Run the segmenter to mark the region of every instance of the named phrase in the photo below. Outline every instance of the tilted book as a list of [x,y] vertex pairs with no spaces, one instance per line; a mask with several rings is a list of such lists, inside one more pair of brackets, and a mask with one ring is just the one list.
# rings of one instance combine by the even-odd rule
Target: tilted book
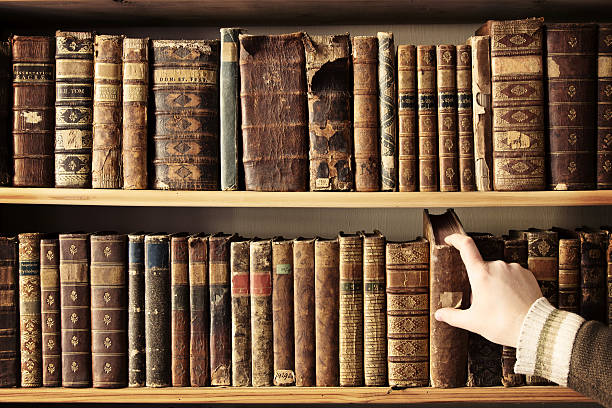
[[[0,330],[3,334],[3,340],[0,346],[0,387],[13,387],[19,385],[20,379],[19,363],[20,359],[19,304],[19,292],[18,259],[18,242],[15,236],[1,235],[0,240],[0,283],[0,296],[4,300],[0,308]],[[53,300],[59,305],[59,296]]]
[[424,192],[438,191],[438,178],[437,159],[438,155],[437,144],[437,113],[436,90],[436,50],[435,46],[423,45],[417,46],[417,81],[418,109],[417,113],[418,119],[418,129],[419,191]]
[[272,240],[272,309],[273,331],[274,371],[273,385],[295,385],[295,359],[293,306],[294,308],[293,267],[293,240],[288,240],[278,236]]
[[191,386],[189,362],[190,364],[190,329],[191,319],[190,312],[188,254],[188,233],[177,233],[170,236],[170,271],[171,293],[171,347],[172,361],[171,365],[172,381],[172,386]]
[[293,275],[294,307],[295,370],[296,386],[310,387],[315,386],[315,368],[316,364],[315,349],[315,239],[298,238],[293,241],[293,263],[294,271]]
[[249,272],[250,270],[250,239],[238,239],[231,243],[230,254],[231,286],[232,355],[232,386],[251,386],[251,327],[250,290]]
[[251,298],[251,333],[252,339],[251,343],[252,379],[252,385],[256,387],[269,386],[273,385],[274,371],[273,328],[272,305],[272,258],[271,239],[257,239],[250,242],[250,267],[249,278]]
[[397,85],[398,133],[398,175],[399,191],[416,191],[418,174],[417,171],[417,119],[416,115],[417,103],[416,72],[416,47],[413,45],[399,45],[397,51],[397,65],[398,72]]
[[40,279],[41,301],[42,353],[42,383],[44,387],[56,387],[62,385],[61,364],[61,341],[60,318],[61,314],[60,304],[61,300],[60,291],[59,250],[59,240],[57,236],[40,239]]
[[207,386],[210,382],[210,364],[209,360],[210,348],[210,303],[209,298],[210,294],[209,283],[209,260],[208,235],[202,233],[189,236],[188,243],[189,302],[190,318],[189,358],[190,382],[191,387]]
[[459,182],[461,191],[475,191],[476,187],[474,169],[475,162],[474,155],[474,142],[472,100],[472,51],[470,45],[456,45],[456,75],[457,97],[457,120],[458,142],[459,166]]
[[144,242],[145,234],[141,232],[136,232],[128,235],[128,323],[127,350],[128,348],[128,387],[140,387],[145,386],[146,380],[145,330],[145,265]]
[[378,88],[380,153],[381,191],[397,191],[397,142],[396,125],[397,111],[395,69],[395,49],[393,33],[389,32],[377,32],[378,44]]
[[439,181],[440,191],[459,191],[460,186],[459,179],[459,168],[457,122],[457,97],[456,74],[456,47],[452,45],[437,45],[436,54],[437,75],[436,79],[438,104],[437,108],[438,128],[438,149]]

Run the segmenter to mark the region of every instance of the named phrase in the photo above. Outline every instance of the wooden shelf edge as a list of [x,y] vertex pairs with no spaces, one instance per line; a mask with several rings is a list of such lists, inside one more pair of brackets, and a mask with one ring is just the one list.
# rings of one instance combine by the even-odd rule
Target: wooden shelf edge
[[242,388],[223,387],[187,388],[178,387],[170,388],[77,389],[55,388],[28,388],[0,389],[0,401],[10,403],[44,402],[50,403],[211,403],[238,404],[247,403],[270,404],[316,404],[320,403],[331,404],[341,403],[378,404],[443,403],[473,402],[478,403],[505,402],[509,403],[522,402],[592,402],[591,400],[572,390],[562,387],[529,387],[507,388],[499,387],[477,388],[436,389],[427,387],[396,390],[385,387],[342,387],[322,388],[288,387]]

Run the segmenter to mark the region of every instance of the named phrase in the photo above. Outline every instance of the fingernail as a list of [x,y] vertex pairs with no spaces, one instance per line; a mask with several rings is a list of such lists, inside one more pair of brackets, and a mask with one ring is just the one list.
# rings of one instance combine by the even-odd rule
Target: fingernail
[[439,321],[441,321],[441,316],[442,318],[440,310],[437,310],[434,314],[435,319]]

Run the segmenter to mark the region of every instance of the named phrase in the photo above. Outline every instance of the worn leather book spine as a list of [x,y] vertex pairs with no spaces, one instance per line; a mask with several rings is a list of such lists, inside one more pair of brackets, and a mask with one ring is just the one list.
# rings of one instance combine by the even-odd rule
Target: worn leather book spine
[[250,279],[251,305],[251,333],[252,339],[251,343],[252,351],[252,385],[256,387],[273,385],[274,369],[273,342],[272,288],[271,274],[272,270],[272,261],[271,240],[253,240],[250,245]]
[[492,110],[491,87],[491,69],[490,36],[473,36],[468,40],[471,47],[472,73],[472,104],[474,141],[473,140],[475,182],[477,191],[491,191],[493,187],[493,157],[492,134]]
[[122,49],[122,104],[122,137],[121,141],[122,157],[122,183],[124,189],[146,189],[148,185],[147,153],[148,141],[147,135],[148,129],[147,110],[148,112],[149,56],[148,38],[124,38]]
[[[502,361],[502,346],[494,343],[475,333],[470,333],[468,347],[468,368],[467,387],[488,387],[501,385],[502,373],[502,366],[499,361]],[[504,242],[502,238],[486,233],[474,233],[470,235],[474,241],[484,261],[489,262],[504,259]]]
[[37,387],[42,386],[42,366],[41,303],[40,280],[40,241],[43,234],[37,233],[24,233],[18,235],[19,245],[19,310],[20,322],[19,326],[21,353],[20,359],[21,363],[21,387]]
[[93,388],[121,388],[126,386],[128,374],[127,367],[127,287],[127,235],[112,233],[100,233],[91,235],[91,316],[92,366]]
[[597,118],[596,177],[597,189],[612,189],[612,24],[598,24],[597,84]]
[[339,386],[339,285],[340,281],[339,268],[339,244],[338,239],[322,239],[318,238],[315,242],[315,326],[316,368],[316,387],[330,387]]
[[550,179],[549,188],[556,190],[582,190],[595,188],[595,143],[596,113],[595,102],[596,98],[597,46],[597,24],[546,24],[547,55],[548,119],[548,160]]
[[188,238],[189,300],[191,320],[189,350],[190,386],[195,387],[206,386],[210,384],[210,364],[209,360],[210,346],[210,303],[209,298],[210,294],[208,270],[209,266],[208,236],[204,234],[195,234]]
[[428,291],[429,283],[429,244],[423,237],[413,241],[403,242],[387,242],[386,247],[386,274],[388,363],[389,383],[390,387],[406,387],[427,386],[429,382],[429,343],[428,339],[429,323],[429,315],[428,311],[429,299]]
[[73,32],[57,31],[55,35],[56,44],[55,65],[56,86],[55,111],[55,187],[84,188],[91,188],[92,123],[93,97],[93,36],[91,32]]
[[457,97],[456,74],[456,47],[452,45],[437,45],[436,49],[437,79],[436,77],[438,105],[437,109],[438,129],[438,151],[440,191],[459,191],[459,166],[457,124]]
[[363,328],[364,334],[364,386],[385,386],[387,382],[387,352],[385,272],[385,237],[376,230],[371,233],[362,233],[363,244],[364,318]]
[[378,131],[378,94],[377,67],[378,39],[373,36],[354,36],[352,40],[353,82],[353,121],[355,173],[355,191],[378,191],[380,187],[380,165]]
[[438,191],[438,169],[437,161],[438,157],[437,144],[438,135],[437,130],[436,74],[436,46],[420,45],[417,48],[417,71],[418,121],[418,134],[419,146],[418,150],[419,168],[419,191],[424,192]]
[[61,325],[62,379],[62,386],[75,388],[90,387],[92,382],[91,346],[90,283],[90,249],[89,234],[83,233],[59,234],[60,260]]
[[316,385],[315,376],[316,361],[315,350],[315,250],[314,239],[298,238],[293,242],[294,290],[294,312],[295,368],[296,386],[311,387]]
[[13,78],[13,185],[17,187],[52,187],[54,175],[54,103],[55,99],[54,56],[54,39],[50,37],[40,37],[12,36]]
[[[13,387],[19,385],[20,372],[18,367],[20,355],[19,322],[19,277],[17,239],[11,236],[3,235],[0,239],[0,297],[4,300],[0,306],[0,333],[2,333],[0,343],[0,388],[7,387]],[[58,306],[60,299],[56,297]]]
[[190,360],[189,354],[190,350],[190,321],[191,321],[190,310],[188,256],[188,234],[184,233],[177,233],[170,236],[170,271],[171,293],[171,349],[172,361],[171,365],[172,379],[172,386],[190,386],[190,370],[189,366]]
[[128,235],[128,334],[127,339],[128,343],[127,347],[128,351],[128,387],[143,387],[146,383],[146,361],[145,338],[145,278],[144,233],[136,233]]
[[396,94],[395,65],[395,49],[393,33],[389,32],[377,32],[378,46],[378,99],[379,107],[378,111],[380,143],[380,157],[381,191],[397,191],[397,144],[396,121],[397,117]]
[[458,142],[459,166],[459,175],[460,191],[475,191],[476,187],[474,175],[474,142],[472,102],[472,53],[470,45],[458,45],[456,48],[456,74],[457,96],[457,120]]
[[[61,342],[60,319],[60,284],[59,261],[59,241],[57,237],[40,239],[40,271],[42,346],[42,385],[46,387],[57,387],[62,385],[61,368]],[[0,240],[0,245],[4,243]]]
[[250,240],[239,240],[231,243],[230,254],[231,283],[232,321],[232,386],[251,386],[251,337],[249,275],[250,255],[249,257],[250,245]]
[[218,40],[207,41],[201,40],[152,40],[151,68],[152,72],[153,108],[154,113],[152,162],[154,167],[153,188],[171,190],[217,190],[219,186],[219,96],[218,78],[220,45]]
[[[308,128],[305,65],[305,54],[303,42],[304,33],[263,36],[240,35],[240,57],[242,130],[243,142],[243,161],[246,190],[265,191],[306,191],[308,187]],[[272,151],[268,146],[277,146]]]
[[303,38],[306,58],[306,75],[308,90],[309,136],[310,144],[309,156],[310,170],[310,191],[347,191],[353,189],[351,113],[351,100],[352,96],[350,34],[319,36],[310,36],[306,33]]
[[602,229],[605,229],[608,235],[608,245],[606,249],[607,273],[607,324],[610,326],[612,323],[612,246],[610,243],[610,238],[612,227],[602,227]]
[[424,236],[430,243],[430,280],[429,317],[430,373],[430,383],[433,388],[451,388],[465,386],[468,349],[468,332],[436,320],[434,316],[435,311],[443,307],[467,308],[470,301],[470,287],[466,271],[458,250],[444,243],[444,237],[454,232],[464,233],[462,226],[454,211],[450,210],[440,215],[432,215],[425,209],[424,214]]
[[579,231],[580,239],[581,261],[580,265],[581,287],[580,314],[587,320],[597,320],[603,323],[607,321],[606,305],[607,303],[607,268],[606,256],[608,241],[607,234],[603,231]]
[[531,190],[545,190],[545,139],[543,69],[543,18],[532,18],[523,20],[501,21],[490,21],[477,31],[477,35],[491,35],[491,62],[492,78],[494,189],[508,191]]
[[241,188],[243,172],[241,166],[242,139],[241,132],[240,87],[239,48],[239,35],[246,31],[239,28],[220,28],[221,40],[220,85],[220,135],[221,191],[237,190]]
[[397,51],[398,76],[397,81],[398,134],[398,175],[399,191],[416,191],[417,185],[417,102],[416,75],[416,47],[413,45],[399,45]]
[[210,336],[210,362],[211,386],[231,385],[231,319],[230,266],[230,250],[231,242],[235,239],[234,235],[218,233],[209,238],[209,273],[210,325],[211,329]]
[[145,235],[144,249],[145,253],[145,307],[146,381],[146,387],[166,387],[171,385],[171,344],[170,329],[171,325],[170,304],[171,289],[170,284],[170,254],[169,235],[164,233]]
[[9,41],[0,41],[0,136],[0,186],[7,186],[11,185],[12,179],[12,142],[9,127],[12,116],[11,85],[12,78],[11,71],[11,45]]
[[559,240],[559,279],[558,302],[559,309],[579,314],[580,286],[580,264],[581,260],[580,243],[579,238],[563,238]]
[[293,306],[294,308],[293,265],[293,241],[279,237],[272,240],[272,309],[273,331],[274,369],[274,376],[273,381],[274,385],[284,386],[295,385],[295,359]]

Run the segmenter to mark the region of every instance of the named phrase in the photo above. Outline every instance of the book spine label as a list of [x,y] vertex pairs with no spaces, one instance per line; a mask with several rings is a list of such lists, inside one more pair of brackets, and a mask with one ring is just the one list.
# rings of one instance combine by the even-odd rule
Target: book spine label
[[598,30],[597,79],[597,145],[596,150],[597,158],[596,171],[597,189],[612,189],[612,24],[599,24]]
[[296,239],[293,244],[294,286],[294,327],[295,349],[295,368],[296,386],[312,387],[316,385],[315,376],[315,295],[314,291],[315,279],[314,239]]
[[189,352],[190,348],[190,320],[188,254],[188,239],[186,234],[178,234],[171,237],[170,245],[171,257],[170,271],[171,291],[171,349],[172,361],[171,365],[172,377],[172,386],[190,386]]
[[123,71],[122,80],[122,117],[123,121],[122,128],[122,180],[124,189],[146,189],[148,185],[147,180],[148,175],[147,166],[147,136],[148,122],[147,118],[149,85],[149,69],[148,38],[124,38],[123,43],[122,67]]
[[128,385],[131,387],[141,387],[146,385],[146,375],[145,324],[145,279],[144,234],[133,234],[128,236],[128,350]]
[[474,138],[472,116],[473,116],[472,107],[472,53],[470,45],[458,45],[456,48],[456,74],[457,96],[457,124],[458,134],[459,176],[460,188],[461,191],[475,191],[476,187],[474,175]]
[[12,156],[12,144],[10,128],[12,113],[12,100],[11,102],[12,93],[11,80],[12,82],[11,67],[11,45],[9,41],[0,41],[0,123],[3,123],[0,127],[0,186],[7,186],[11,184],[12,178],[12,167],[13,163]]
[[437,87],[438,105],[437,109],[438,129],[438,141],[439,175],[440,191],[459,191],[459,169],[457,123],[457,97],[456,74],[456,47],[452,45],[438,45],[436,49],[437,67]]
[[294,331],[293,309],[294,303],[293,272],[293,254],[292,241],[280,239],[272,241],[272,306],[273,328],[274,372],[273,385],[295,385],[295,364]]
[[59,262],[59,241],[56,237],[47,239],[41,239],[40,246],[40,276],[42,343],[42,384],[46,387],[54,387],[61,386],[61,345],[60,316],[60,285]]
[[398,104],[398,171],[399,191],[416,191],[417,183],[417,125],[416,116],[417,104],[416,73],[416,47],[413,45],[399,45],[397,52],[398,76],[397,80]]
[[252,241],[250,247],[250,281],[251,303],[252,367],[252,385],[256,387],[273,385],[274,370],[273,337],[272,294],[272,286],[271,273],[272,265],[270,240]]
[[586,320],[597,320],[603,323],[606,322],[607,284],[606,255],[608,240],[607,235],[602,231],[596,232],[580,232],[581,258],[581,290],[580,313]]
[[580,263],[581,259],[580,248],[580,243],[579,239],[559,239],[559,282],[558,301],[559,309],[578,314],[579,312],[580,286]]
[[55,58],[56,62],[55,135],[55,187],[86,188],[91,187],[92,124],[93,94],[93,35],[89,32],[67,32],[57,31],[56,36],[56,51]]
[[251,386],[251,327],[250,316],[251,312],[250,303],[249,278],[249,269],[250,259],[249,254],[250,240],[232,242],[231,247],[231,282],[232,304],[232,386]]
[[417,104],[418,110],[418,134],[419,146],[418,150],[419,160],[419,191],[426,192],[438,191],[437,150],[437,119],[436,90],[436,50],[435,46],[418,45],[417,48],[417,92],[418,100]]
[[378,86],[380,153],[381,185],[382,191],[397,191],[397,145],[396,122],[397,111],[396,102],[395,57],[395,48],[393,36],[392,32],[377,32],[378,44]]
[[[0,332],[2,332],[2,337],[0,340],[0,387],[13,387],[19,385],[20,371],[18,366],[20,357],[19,320],[19,297],[18,256],[17,241],[14,237],[2,236],[0,240],[0,298],[4,299],[0,307]],[[56,301],[59,306],[59,298],[55,298]],[[51,369],[59,369],[59,366],[55,367]],[[59,341],[55,344],[59,345]]]
[[201,235],[190,236],[188,241],[189,249],[189,285],[190,291],[189,298],[191,319],[189,352],[190,382],[192,387],[206,386],[210,384],[210,363],[209,359],[210,347],[210,304],[209,300],[210,292],[208,276],[208,263],[209,259],[208,244],[208,237]]
[[214,236],[209,239],[209,249],[210,257],[209,268],[210,308],[210,325],[211,329],[210,338],[210,363],[211,385],[231,385],[231,314],[230,273],[230,249],[232,237],[227,235]]
[[13,186],[18,187],[52,187],[54,175],[54,103],[55,99],[54,54],[54,39],[50,37],[35,37],[13,36],[12,41],[13,71],[13,161],[14,167]]

